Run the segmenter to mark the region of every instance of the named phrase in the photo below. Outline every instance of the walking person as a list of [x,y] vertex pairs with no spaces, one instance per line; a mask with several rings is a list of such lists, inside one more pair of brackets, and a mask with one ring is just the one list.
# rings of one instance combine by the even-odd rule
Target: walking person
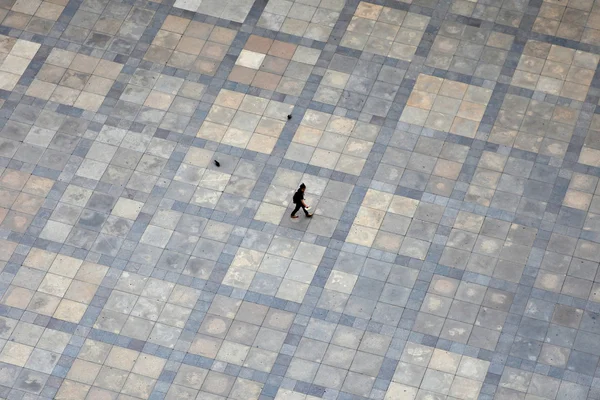
[[306,186],[303,182],[293,196],[293,202],[295,205],[295,207],[291,214],[291,218],[295,219],[299,217],[295,214],[300,210],[301,207],[305,214],[309,218],[313,216],[313,214],[308,212],[309,207],[304,201],[304,193],[306,189]]

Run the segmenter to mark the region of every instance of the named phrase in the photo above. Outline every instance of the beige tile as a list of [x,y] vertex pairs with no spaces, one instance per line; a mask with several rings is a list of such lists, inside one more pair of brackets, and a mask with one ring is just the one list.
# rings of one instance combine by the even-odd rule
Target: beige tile
[[257,70],[261,65],[265,57],[265,54],[258,53],[253,51],[246,50],[242,50],[236,61],[236,65],[239,65],[248,68]]
[[14,190],[21,190],[24,186],[29,178],[30,175],[28,173],[15,170],[11,169],[6,169],[2,175],[0,179],[0,187],[3,187]]
[[16,38],[12,38],[8,36],[2,35],[0,37],[0,53],[4,54],[8,54],[12,49],[17,40]]
[[190,353],[200,355],[211,358],[217,357],[216,356],[223,340],[199,334],[197,334],[189,350]]
[[171,32],[163,30],[160,30],[156,35],[152,43],[153,45],[162,47],[170,49],[175,49],[182,35]]
[[98,76],[92,75],[86,84],[83,90],[87,92],[93,93],[99,95],[105,96],[110,90],[114,82],[112,79],[105,78]]
[[110,352],[104,364],[110,367],[117,368],[122,370],[131,371],[140,354],[139,352],[131,350],[116,346],[114,346]]
[[410,400],[414,400],[416,397],[418,392],[418,388],[413,387],[398,383],[392,382],[389,387],[386,393],[384,400],[403,399]]
[[45,82],[35,79],[31,84],[27,90],[26,95],[39,98],[45,100],[49,100],[53,92],[57,86],[56,84]]
[[388,211],[392,213],[401,215],[412,218],[416,211],[420,201],[413,199],[409,198],[395,195],[393,198]]
[[0,71],[3,71],[17,75],[22,75],[26,69],[30,62],[30,59],[14,55],[11,51],[11,54],[7,55],[4,60],[0,67]]
[[538,275],[534,285],[535,287],[554,292],[560,293],[561,288],[564,282],[565,276],[544,271],[540,271]]
[[64,68],[68,68],[75,57],[76,53],[69,51],[57,48],[53,48],[45,62],[47,63]]
[[463,356],[459,367],[457,373],[458,376],[466,377],[480,382],[484,381],[490,363],[487,361],[477,359],[471,357]]
[[364,2],[361,1],[358,6],[354,14],[354,15],[358,17],[363,18],[374,20],[378,19],[384,7]]
[[54,274],[48,273],[44,278],[40,285],[38,290],[44,293],[60,297],[63,297],[71,282],[71,279],[66,277]]
[[592,166],[596,167],[600,167],[600,150],[589,148],[584,146],[581,152],[579,157],[579,161],[583,164]]
[[578,191],[574,190],[568,190],[563,201],[563,204],[570,207],[582,210],[587,211],[589,207],[592,200],[592,196],[591,194]]
[[10,341],[5,345],[0,354],[0,361],[6,363],[19,366],[23,368],[33,350],[33,347],[18,343]]
[[90,74],[95,70],[100,60],[98,58],[81,54],[76,54],[71,63],[69,67],[71,69],[80,72]]
[[423,126],[427,120],[429,114],[428,110],[418,108],[409,106],[406,106],[400,118],[400,121],[405,122],[411,124]]
[[132,369],[132,372],[141,375],[152,378],[157,379],[160,375],[167,360],[146,354],[140,354]]
[[22,30],[26,28],[28,23],[32,19],[30,15],[12,11],[3,19],[3,25],[7,26],[11,28],[20,29]]
[[276,296],[286,300],[302,303],[310,285],[297,282],[284,278],[281,283]]
[[80,281],[74,280],[65,294],[65,298],[81,303],[90,304],[97,290],[98,286],[88,283]]
[[86,398],[91,386],[69,380],[64,380],[56,395],[55,400],[83,400]]
[[187,36],[183,36],[177,45],[176,50],[187,54],[199,55],[205,43],[205,40]]
[[73,106],[80,94],[80,90],[73,89],[65,86],[57,86],[50,98],[50,100],[60,103]]
[[127,372],[114,368],[103,366],[96,380],[95,385],[114,392],[120,392],[127,378],[128,374]]
[[66,378],[77,382],[89,385],[93,384],[94,381],[100,370],[101,365],[90,362],[84,360],[76,359],[73,364],[68,373]]
[[[196,21],[191,21],[187,27],[184,33],[185,36],[189,36],[202,39],[207,39],[209,38],[213,28],[213,26],[208,24]],[[168,30],[170,29],[164,28]]]
[[86,339],[78,355],[78,359],[86,360],[92,362],[99,364],[103,364],[105,361],[112,347],[112,345],[101,342],[95,341],[90,339]]
[[92,93],[85,92],[81,92],[74,104],[75,107],[81,108],[88,111],[97,112],[101,106],[104,100],[104,96]]
[[29,267],[38,269],[46,271],[50,268],[57,254],[42,249],[32,248],[23,263],[23,265]]
[[173,53],[173,51],[169,49],[159,46],[151,45],[145,54],[144,59],[150,61],[157,63],[163,64],[167,62]]
[[22,309],[25,309],[33,296],[34,292],[30,290],[14,286],[10,286],[4,295],[1,302],[6,305]]
[[453,374],[455,375],[462,357],[458,354],[452,353],[448,351],[444,351],[439,349],[435,349],[429,364],[429,368]]
[[111,213],[114,215],[132,220],[136,220],[143,206],[142,202],[137,201],[121,197],[117,202],[113,208]]
[[122,393],[130,395],[137,398],[149,398],[149,397],[156,382],[154,379],[149,378],[139,375],[134,374],[130,374],[125,383],[121,392]]
[[365,207],[361,207],[358,213],[354,222],[359,225],[376,229],[380,227],[384,217],[385,217],[385,212],[380,210],[376,210],[371,208]]
[[74,278],[77,274],[79,269],[84,261],[78,259],[67,256],[62,255],[58,255],[55,259],[51,266],[49,270],[52,274],[58,275],[69,278]]
[[63,320],[68,321],[74,323],[79,323],[85,312],[88,307],[84,304],[67,299],[63,299],[60,303],[55,312],[53,316],[54,318]]
[[61,14],[64,9],[64,6],[62,6],[45,1],[44,1],[36,11],[35,16],[42,18],[47,19],[54,21],[58,20],[58,18]]
[[209,40],[218,43],[225,45],[230,45],[233,41],[237,33],[235,30],[229,29],[223,27],[215,26],[212,30],[210,37],[209,35]]
[[343,293],[350,294],[353,289],[358,277],[355,275],[346,273],[341,271],[333,270],[330,275],[325,286],[326,289],[332,290]]
[[45,198],[38,196],[36,196],[25,193],[21,193],[17,198],[12,208],[13,210],[21,212],[32,215],[35,215],[39,210],[43,204]]
[[455,377],[449,392],[450,396],[461,399],[470,400],[475,400],[478,398],[482,383],[469,379],[462,377]]
[[276,144],[277,138],[255,133],[250,140],[247,146],[247,149],[258,152],[263,153],[270,154],[273,150]]
[[108,270],[108,267],[88,262],[84,262],[79,269],[75,278],[78,280],[96,285],[100,285],[105,275]]
[[244,99],[244,94],[223,89],[219,93],[216,98],[214,104],[217,105],[233,109],[238,109]]
[[40,0],[17,0],[12,7],[12,11],[33,15],[41,4],[43,2]]
[[244,148],[246,147],[249,141],[252,136],[252,132],[238,129],[234,128],[228,128],[226,132],[223,136],[221,141],[222,143],[237,147]]
[[120,72],[122,68],[122,65],[118,63],[102,59],[98,63],[93,73],[94,75],[114,80],[118,77]]
[[190,20],[185,18],[169,15],[165,20],[161,28],[162,29],[176,33],[180,34],[184,34],[184,33],[190,24]]
[[284,207],[271,204],[267,203],[262,203],[259,207],[254,218],[261,221],[267,222],[278,225],[286,212],[286,208]]

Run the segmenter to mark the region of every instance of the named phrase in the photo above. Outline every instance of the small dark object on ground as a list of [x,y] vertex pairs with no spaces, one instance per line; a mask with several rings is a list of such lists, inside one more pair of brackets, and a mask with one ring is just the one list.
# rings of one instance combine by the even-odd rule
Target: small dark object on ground
[[293,119],[292,118],[292,115],[288,115],[287,118],[289,120]]
[[214,164],[218,167],[220,167],[220,163],[216,160],[214,160]]

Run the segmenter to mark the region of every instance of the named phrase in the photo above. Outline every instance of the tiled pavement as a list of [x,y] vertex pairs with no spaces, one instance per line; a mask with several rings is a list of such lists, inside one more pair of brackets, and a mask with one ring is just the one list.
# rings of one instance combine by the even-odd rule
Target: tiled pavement
[[[487,400],[600,399],[600,4],[598,0],[0,0],[0,399],[404,400],[475,399]],[[292,192],[304,181],[315,218],[290,220]]]

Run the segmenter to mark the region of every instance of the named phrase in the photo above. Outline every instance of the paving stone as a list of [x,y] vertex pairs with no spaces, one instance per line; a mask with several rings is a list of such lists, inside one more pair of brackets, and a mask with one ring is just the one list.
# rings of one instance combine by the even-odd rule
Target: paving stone
[[[293,399],[595,398],[600,291],[598,282],[600,127],[596,70],[600,56],[595,2],[509,1],[413,1],[377,2],[326,0],[217,1],[198,0],[110,2],[10,1],[0,2],[0,263],[3,278],[0,290],[0,397],[9,398]],[[303,182],[313,218],[290,219],[293,193]]]

